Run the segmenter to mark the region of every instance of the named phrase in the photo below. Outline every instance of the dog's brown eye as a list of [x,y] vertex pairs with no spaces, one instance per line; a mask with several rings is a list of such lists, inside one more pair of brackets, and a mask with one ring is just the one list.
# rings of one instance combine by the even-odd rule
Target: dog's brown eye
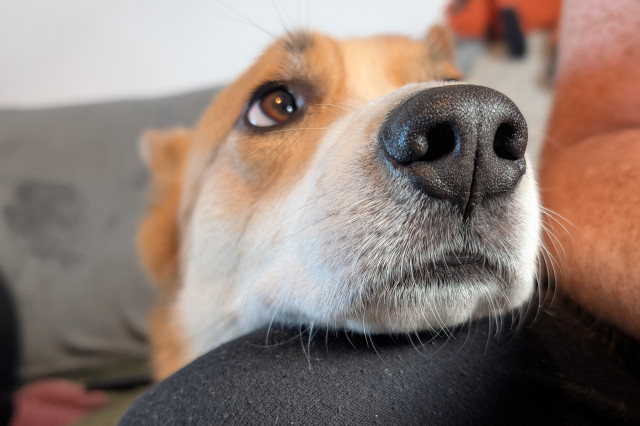
[[258,127],[269,127],[285,123],[290,120],[297,109],[296,102],[292,94],[283,88],[277,88],[270,91],[253,101],[247,112],[247,121],[252,125]]

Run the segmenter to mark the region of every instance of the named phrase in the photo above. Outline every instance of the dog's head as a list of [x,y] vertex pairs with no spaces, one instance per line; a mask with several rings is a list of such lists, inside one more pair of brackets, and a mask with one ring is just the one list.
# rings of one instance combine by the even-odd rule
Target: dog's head
[[524,157],[527,138],[526,122],[510,99],[491,89],[448,81],[460,78],[451,58],[451,47],[441,29],[435,29],[422,42],[396,36],[338,41],[320,34],[296,33],[275,42],[252,67],[219,95],[192,133],[152,134],[145,138],[144,155],[155,174],[156,202],[142,228],[140,241],[144,263],[154,278],[175,298],[175,307],[196,353],[271,321],[320,325],[369,332],[400,332],[447,327],[481,316],[498,314],[522,305],[532,292],[539,240],[539,208],[534,176]]

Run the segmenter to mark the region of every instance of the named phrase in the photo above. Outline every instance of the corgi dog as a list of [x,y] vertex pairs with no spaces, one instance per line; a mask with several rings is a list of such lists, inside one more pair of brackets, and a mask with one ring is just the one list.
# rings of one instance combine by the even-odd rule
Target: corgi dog
[[149,131],[141,140],[141,154],[152,174],[152,203],[137,238],[143,266],[162,293],[150,320],[156,378],[164,378],[191,360],[225,342],[272,323],[368,333],[397,333],[445,329],[479,318],[497,315],[523,307],[534,291],[541,222],[536,178],[525,156],[528,126],[518,108],[504,95],[489,88],[462,83],[453,61],[453,47],[445,29],[435,26],[423,40],[392,36],[339,40],[318,33],[294,32],[278,40],[242,75],[219,94],[192,130]]

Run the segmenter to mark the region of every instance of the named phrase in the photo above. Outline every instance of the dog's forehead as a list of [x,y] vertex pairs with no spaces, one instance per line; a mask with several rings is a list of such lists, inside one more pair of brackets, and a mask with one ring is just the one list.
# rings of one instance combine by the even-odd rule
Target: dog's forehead
[[313,86],[319,96],[326,99],[332,97],[335,101],[364,103],[409,83],[431,80],[437,77],[435,63],[429,56],[429,49],[426,42],[399,36],[378,36],[365,38],[337,39],[320,33],[302,32],[294,32],[274,42],[245,74],[233,84],[238,92],[245,91],[241,97],[247,97],[250,91],[266,81],[280,81],[285,83],[294,80],[301,80]]
[[338,93],[343,97],[340,101],[367,102],[409,83],[429,80],[435,77],[429,58],[427,43],[401,36],[380,36],[339,40],[319,33],[298,32],[289,35],[275,46],[283,46],[288,64],[281,64],[290,78],[300,78],[307,79],[322,90]]
[[344,80],[349,88],[351,95],[359,100],[366,102],[384,94],[388,93],[408,83],[426,81],[434,78],[429,62],[427,44],[416,40],[398,36],[381,36],[377,37],[341,40],[339,44],[343,63]]

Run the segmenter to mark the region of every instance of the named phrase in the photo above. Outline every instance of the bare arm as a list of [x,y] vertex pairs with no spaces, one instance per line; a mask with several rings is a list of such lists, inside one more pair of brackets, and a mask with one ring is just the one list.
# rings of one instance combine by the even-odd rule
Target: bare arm
[[541,186],[544,205],[565,217],[571,225],[563,223],[566,231],[557,223],[565,220],[546,218],[546,223],[558,239],[547,238],[547,245],[562,266],[556,278],[559,287],[587,309],[631,334],[640,337],[640,77],[640,2],[633,0],[600,1],[596,0],[566,0],[564,5],[559,48],[560,52],[556,93],[549,131],[542,158]]
[[600,0],[565,0],[561,25],[557,83],[554,106],[549,129],[550,144],[545,151],[551,156],[559,146],[572,145],[585,138],[606,132],[640,127],[640,2],[633,0],[604,1]]

